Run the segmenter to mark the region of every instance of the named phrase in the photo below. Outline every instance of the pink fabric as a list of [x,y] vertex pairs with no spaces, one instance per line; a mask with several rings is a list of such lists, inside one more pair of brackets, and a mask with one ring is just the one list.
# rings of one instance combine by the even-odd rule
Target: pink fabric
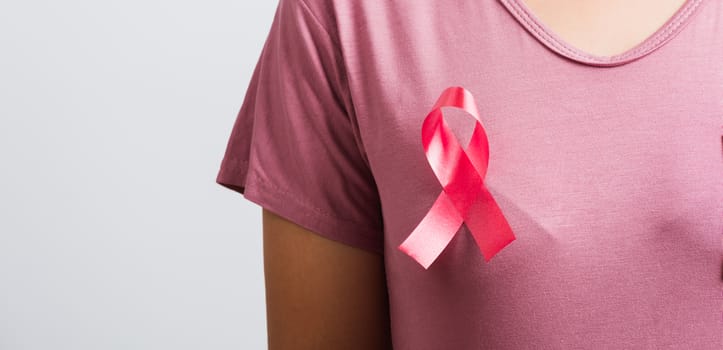
[[[544,27],[519,0],[416,1],[280,0],[271,28],[232,131],[216,182],[329,239],[385,255],[394,349],[722,349],[723,345],[723,285],[721,279],[723,216],[723,2],[716,0],[690,0],[654,35],[622,55],[602,59],[573,48]],[[442,189],[426,158],[420,138],[422,122],[442,91],[449,86],[462,86],[474,94],[490,145],[489,167],[484,180],[517,238],[486,263],[465,224],[427,270],[397,248],[434,204]],[[475,122],[458,110],[443,111],[451,129],[466,145]]]

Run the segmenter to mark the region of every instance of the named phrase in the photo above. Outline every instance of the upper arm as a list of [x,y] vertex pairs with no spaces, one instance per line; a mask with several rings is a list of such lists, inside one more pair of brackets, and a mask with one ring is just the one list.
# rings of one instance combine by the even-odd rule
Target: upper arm
[[269,349],[389,349],[388,301],[384,271],[384,229],[380,197],[364,146],[351,95],[341,44],[333,30],[333,13],[321,11],[313,13],[303,0],[280,0],[271,26],[232,130],[216,182],[238,192],[263,208],[264,266],[266,286]]
[[383,256],[322,237],[262,207],[264,265],[269,349],[317,349],[391,349],[388,302]]

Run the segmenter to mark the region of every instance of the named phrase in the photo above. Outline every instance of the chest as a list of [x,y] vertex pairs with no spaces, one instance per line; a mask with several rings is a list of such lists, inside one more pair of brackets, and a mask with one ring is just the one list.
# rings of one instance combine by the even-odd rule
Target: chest
[[[560,8],[561,19],[547,22],[578,51],[543,34],[517,6],[519,0],[459,1],[451,11],[448,2],[421,2],[398,1],[393,9],[364,23],[354,22],[343,39],[361,135],[380,195],[385,232],[385,260],[396,348],[472,348],[521,349],[533,344],[539,348],[558,348],[564,339],[566,348],[588,348],[591,342],[625,348],[649,338],[648,348],[662,348],[674,341],[660,336],[676,329],[675,338],[700,341],[689,348],[708,348],[718,339],[720,290],[720,239],[723,190],[720,135],[723,115],[723,38],[719,29],[723,6],[711,1],[694,17],[682,15],[666,36],[648,36],[640,21],[653,12],[626,12],[629,17],[614,18],[625,9],[620,0],[603,15],[591,7],[579,18],[571,0]],[[517,238],[486,264],[466,224],[462,225],[428,271],[396,248],[427,214],[443,190],[422,149],[421,124],[444,88],[457,85],[472,91],[491,147],[485,182]],[[471,116],[454,108],[444,108],[444,118],[462,145],[468,145],[474,124]],[[641,8],[662,10],[648,28],[659,28],[674,2],[640,0]],[[612,54],[635,42],[648,38],[642,50],[631,51],[624,59],[589,58],[586,53]],[[680,327],[680,319],[690,319],[711,327]],[[354,2],[358,8],[377,15],[371,2]],[[604,30],[608,23],[616,23],[614,35]]]
[[[592,247],[617,243],[607,235],[592,234],[588,231],[627,233],[624,228],[642,223],[644,232],[636,236],[642,242],[656,236],[655,224],[670,227],[704,227],[697,234],[690,231],[695,245],[711,247],[709,243],[721,231],[711,228],[720,212],[719,202],[723,191],[720,181],[720,127],[723,105],[723,74],[717,63],[723,56],[719,36],[706,35],[717,22],[717,8],[709,7],[693,21],[677,16],[686,26],[673,37],[649,37],[648,43],[663,48],[652,55],[637,51],[629,63],[616,62],[612,67],[595,67],[581,63],[577,52],[562,51],[563,57],[546,49],[557,48],[552,40],[536,41],[534,28],[514,6],[516,2],[508,1],[496,5],[470,7],[470,11],[455,11],[428,25],[409,16],[394,17],[365,31],[356,31],[345,52],[353,70],[350,82],[354,93],[362,137],[381,196],[388,244],[398,244],[417,225],[442,190],[426,159],[420,138],[421,124],[442,89],[453,84],[465,87],[474,94],[490,144],[490,165],[485,181],[518,232],[533,232],[535,227],[567,241],[588,244]],[[469,115],[454,109],[444,110],[446,120],[462,145],[467,145],[474,125]],[[380,27],[400,34],[390,43]],[[519,14],[522,22],[516,23],[513,14]],[[511,5],[509,14],[501,4]],[[433,7],[426,12],[435,13],[439,8]],[[664,48],[657,42],[666,39]]]

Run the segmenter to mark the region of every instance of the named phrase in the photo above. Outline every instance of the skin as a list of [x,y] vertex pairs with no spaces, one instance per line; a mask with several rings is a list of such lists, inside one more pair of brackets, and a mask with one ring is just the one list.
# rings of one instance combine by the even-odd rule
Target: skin
[[324,238],[262,207],[264,266],[266,291],[268,340],[269,350],[293,349],[300,350],[313,349],[317,350],[336,349],[391,349],[388,298],[383,256]]
[[523,2],[539,20],[569,44],[587,53],[602,56],[611,56],[622,53],[646,39],[658,29],[684,4],[685,0],[533,0],[523,0]]

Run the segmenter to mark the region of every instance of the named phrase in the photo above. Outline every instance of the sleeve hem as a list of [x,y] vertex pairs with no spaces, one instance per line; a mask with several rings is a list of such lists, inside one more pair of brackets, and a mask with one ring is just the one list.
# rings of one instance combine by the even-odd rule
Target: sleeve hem
[[229,158],[224,158],[216,178],[216,183],[243,195],[245,191],[245,185],[248,166],[248,160],[239,160],[236,158],[231,157]]
[[328,239],[371,252],[384,255],[383,238],[376,238],[379,234],[379,230],[374,228],[367,224],[354,223],[321,211],[307,204],[302,203],[290,194],[255,177],[250,177],[246,175],[244,179],[237,180],[227,172],[222,171],[216,180],[218,184],[242,194],[244,198],[283,217],[292,222]]

